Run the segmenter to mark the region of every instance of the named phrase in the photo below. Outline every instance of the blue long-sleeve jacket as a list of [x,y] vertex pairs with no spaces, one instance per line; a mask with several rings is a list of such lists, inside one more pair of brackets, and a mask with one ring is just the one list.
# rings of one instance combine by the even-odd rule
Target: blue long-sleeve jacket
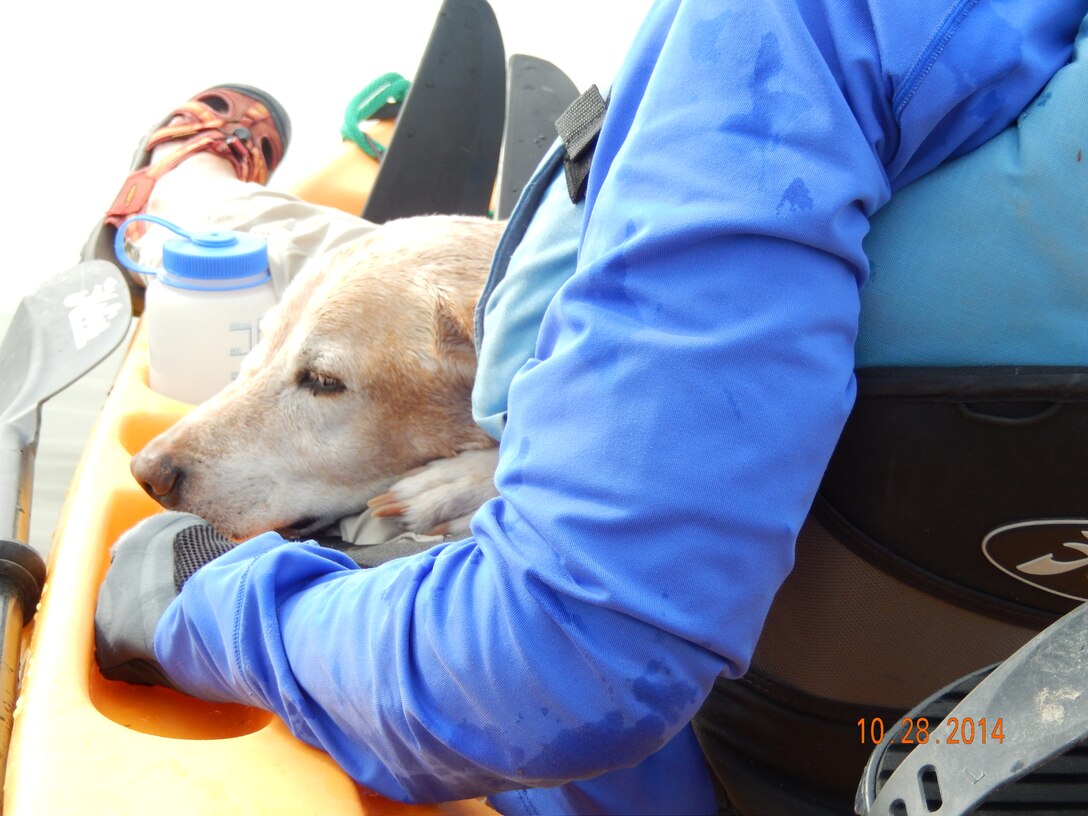
[[172,678],[196,694],[269,707],[302,738],[326,750],[358,781],[394,798],[447,799],[546,786],[636,766],[551,792],[494,796],[502,809],[540,812],[711,807],[688,724],[718,676],[743,674],[776,590],[791,567],[793,544],[854,398],[853,357],[868,218],[900,187],[1004,129],[1066,60],[1088,0],[665,0],[651,11],[616,80],[591,171],[577,271],[550,303],[533,358],[513,380],[497,478],[501,495],[475,515],[472,538],[364,572],[335,552],[261,535],[195,574],[157,628],[155,651]]

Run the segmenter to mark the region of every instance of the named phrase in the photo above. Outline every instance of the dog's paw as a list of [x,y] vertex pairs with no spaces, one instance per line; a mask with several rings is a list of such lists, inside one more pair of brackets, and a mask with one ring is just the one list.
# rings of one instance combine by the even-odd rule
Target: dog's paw
[[448,458],[436,460],[412,471],[393,484],[387,492],[367,502],[376,517],[395,517],[406,531],[411,532],[447,535],[466,535],[469,531],[469,521],[477,509],[489,499],[498,495],[494,485],[494,476],[498,455],[497,447],[481,450],[469,450]]

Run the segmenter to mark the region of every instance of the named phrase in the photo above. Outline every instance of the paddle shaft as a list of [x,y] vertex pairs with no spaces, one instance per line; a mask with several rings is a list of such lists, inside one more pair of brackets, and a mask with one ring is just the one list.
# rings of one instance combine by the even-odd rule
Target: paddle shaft
[[22,593],[16,582],[6,576],[0,575],[0,636],[2,640],[2,660],[0,664],[0,792],[3,788],[13,723],[13,717],[17,693],[19,663],[24,623]]
[[[28,541],[32,492],[32,477],[36,451],[38,411],[33,411],[34,434],[27,434],[23,423],[6,423],[0,426],[0,538],[21,544]],[[13,725],[13,718],[18,688],[18,678],[24,623],[26,618],[24,606],[25,588],[8,575],[0,574],[0,792],[3,788]]]
[[0,344],[0,379],[11,392],[0,392],[0,636],[3,648],[0,663],[0,785],[5,776],[17,689],[23,629],[35,612],[46,577],[46,566],[40,554],[28,545],[34,464],[43,402],[86,374],[121,342],[128,330],[131,314],[124,278],[115,266],[105,261],[89,261],[48,279],[22,299]]
[[6,423],[0,426],[0,538],[22,542],[29,541],[29,532],[33,470],[37,445],[37,410],[31,416],[32,425],[30,429],[24,427],[31,423],[26,421]]

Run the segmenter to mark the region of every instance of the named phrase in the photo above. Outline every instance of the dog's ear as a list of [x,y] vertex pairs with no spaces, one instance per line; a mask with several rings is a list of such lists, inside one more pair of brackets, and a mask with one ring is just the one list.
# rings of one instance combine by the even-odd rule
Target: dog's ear
[[441,351],[454,356],[469,355],[475,363],[475,351],[471,311],[458,310],[446,296],[439,296],[435,313],[437,345]]

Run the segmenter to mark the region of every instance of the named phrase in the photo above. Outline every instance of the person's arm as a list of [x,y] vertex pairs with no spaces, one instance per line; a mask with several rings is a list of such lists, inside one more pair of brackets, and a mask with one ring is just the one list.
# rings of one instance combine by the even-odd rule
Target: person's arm
[[[692,718],[718,674],[743,674],[774,593],[792,565],[793,544],[853,399],[852,355],[860,285],[867,270],[861,247],[870,214],[891,194],[886,166],[914,169],[937,161],[980,132],[976,123],[953,129],[942,119],[901,132],[893,104],[896,92],[867,19],[832,4],[760,0],[749,3],[661,3],[654,9],[616,82],[592,172],[579,268],[545,315],[536,355],[514,379],[496,483],[502,494],[474,517],[473,538],[367,571],[352,570],[320,549],[261,537],[193,575],[156,630],[156,652],[173,680],[194,693],[251,703],[277,712],[304,739],[326,750],[358,781],[395,798],[448,799],[582,778],[635,763],[659,748]],[[949,144],[940,149],[925,141],[939,123]]]

